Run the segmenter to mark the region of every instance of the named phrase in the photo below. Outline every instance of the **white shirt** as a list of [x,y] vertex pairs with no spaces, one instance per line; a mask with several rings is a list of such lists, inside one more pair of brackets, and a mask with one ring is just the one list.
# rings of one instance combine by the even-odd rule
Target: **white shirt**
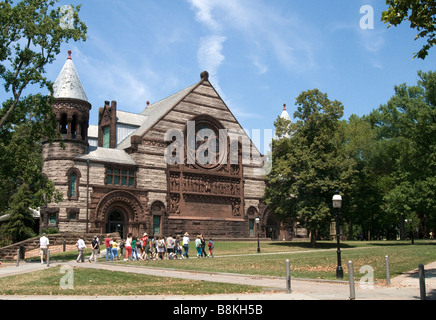
[[42,248],[46,248],[49,244],[49,239],[46,237],[44,236],[40,238],[40,247]]
[[86,246],[83,239],[79,239],[77,243],[78,249],[82,249],[86,248]]
[[183,243],[184,245],[189,243],[190,241],[189,237],[188,236],[184,236],[183,239]]

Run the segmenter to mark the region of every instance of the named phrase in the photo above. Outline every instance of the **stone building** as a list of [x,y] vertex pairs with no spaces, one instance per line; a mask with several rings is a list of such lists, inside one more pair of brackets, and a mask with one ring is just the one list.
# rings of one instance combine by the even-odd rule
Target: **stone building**
[[56,227],[61,232],[91,232],[95,233],[118,232],[123,236],[130,232],[135,235],[150,234],[166,236],[188,232],[193,235],[201,233],[208,237],[225,238],[257,238],[256,216],[260,218],[259,229],[261,238],[266,236],[269,215],[262,202],[265,186],[263,157],[248,137],[235,117],[209,81],[207,72],[202,72],[200,81],[158,102],[149,105],[139,115],[119,110],[116,101],[106,101],[98,111],[98,126],[89,126],[91,106],[73,63],[71,52],[54,85],[54,100],[53,109],[64,141],[47,142],[43,144],[44,172],[63,194],[63,202],[51,203],[41,209],[41,228]]

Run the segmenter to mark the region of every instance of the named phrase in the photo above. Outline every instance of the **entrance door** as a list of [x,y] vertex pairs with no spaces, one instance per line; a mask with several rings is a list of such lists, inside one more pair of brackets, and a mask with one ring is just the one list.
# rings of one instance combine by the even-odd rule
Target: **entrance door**
[[124,215],[121,211],[117,210],[113,210],[109,215],[107,226],[107,231],[105,232],[112,233],[117,232],[119,233],[121,238],[124,239],[124,235],[125,219]]
[[272,215],[268,218],[266,228],[266,236],[267,238],[271,238],[273,240],[277,240],[278,238],[279,225]]

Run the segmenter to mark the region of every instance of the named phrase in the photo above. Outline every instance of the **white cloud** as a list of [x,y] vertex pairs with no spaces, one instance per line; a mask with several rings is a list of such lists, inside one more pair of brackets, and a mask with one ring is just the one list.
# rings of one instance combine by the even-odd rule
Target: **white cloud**
[[213,35],[200,39],[200,45],[198,51],[198,60],[199,66],[204,70],[208,70],[209,74],[212,79],[216,79],[218,69],[221,64],[225,59],[225,57],[222,52],[223,48],[223,44],[227,38],[223,36]]
[[219,24],[216,22],[212,16],[212,11],[215,6],[215,5],[214,1],[202,0],[188,0],[188,3],[190,3],[192,8],[197,10],[196,16],[197,20],[198,21],[204,24],[208,27],[213,30],[216,30],[220,28]]

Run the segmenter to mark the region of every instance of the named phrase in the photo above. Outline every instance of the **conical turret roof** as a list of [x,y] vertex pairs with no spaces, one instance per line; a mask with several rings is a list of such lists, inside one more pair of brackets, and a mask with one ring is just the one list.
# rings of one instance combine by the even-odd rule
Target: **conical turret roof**
[[54,98],[67,98],[76,99],[88,102],[88,99],[75,67],[71,58],[71,51],[68,51],[69,55],[67,60],[62,69],[55,82],[53,86],[54,94]]
[[291,120],[291,118],[289,114],[286,109],[286,104],[284,104],[283,110],[281,115],[280,117],[287,120]]

